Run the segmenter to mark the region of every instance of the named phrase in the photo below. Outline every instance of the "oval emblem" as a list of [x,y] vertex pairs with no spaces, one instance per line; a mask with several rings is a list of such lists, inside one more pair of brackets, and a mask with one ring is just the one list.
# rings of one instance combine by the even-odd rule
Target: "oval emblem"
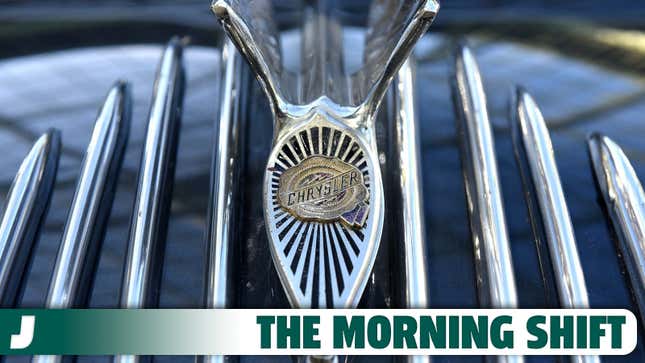
[[299,164],[286,170],[280,177],[278,195],[280,205],[296,217],[303,220],[313,220],[325,222],[340,220],[352,227],[359,228],[363,227],[367,218],[368,207],[365,202],[368,197],[368,191],[365,185],[362,172],[354,166],[344,162],[339,159],[321,156],[310,156]]
[[376,154],[369,149],[361,138],[351,130],[341,127],[321,118],[306,122],[280,138],[268,160],[264,181],[264,209],[267,233],[275,267],[291,304],[297,308],[349,308],[357,306],[370,275],[378,249],[384,217],[382,182]]

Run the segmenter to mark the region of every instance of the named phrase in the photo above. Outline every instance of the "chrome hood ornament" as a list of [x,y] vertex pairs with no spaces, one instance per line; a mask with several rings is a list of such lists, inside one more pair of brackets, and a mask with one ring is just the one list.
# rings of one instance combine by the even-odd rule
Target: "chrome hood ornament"
[[[270,0],[220,0],[213,3],[212,8],[229,36],[251,65],[270,101],[275,120],[273,149],[268,160],[264,182],[264,202],[265,220],[275,265],[292,306],[298,308],[349,308],[358,304],[374,262],[382,232],[384,209],[383,190],[375,138],[374,120],[377,109],[392,79],[411,51],[414,44],[430,25],[440,6],[435,0],[372,0],[364,31],[341,26],[338,16],[340,3],[322,0],[298,8],[302,25],[290,40],[278,31]],[[362,49],[362,57],[358,62],[343,55],[348,43],[354,45],[358,38],[362,42],[351,47]],[[300,51],[299,63],[282,55],[285,51],[295,52]]]

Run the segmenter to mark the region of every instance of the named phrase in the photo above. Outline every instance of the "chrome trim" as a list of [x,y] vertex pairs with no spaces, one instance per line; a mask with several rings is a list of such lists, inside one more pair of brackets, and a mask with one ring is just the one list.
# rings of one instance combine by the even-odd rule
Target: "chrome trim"
[[84,307],[89,296],[92,277],[112,204],[122,160],[129,132],[131,113],[131,102],[128,84],[119,81],[109,92],[96,121],[84,161],[57,257],[46,303],[47,308],[67,308]]
[[[183,41],[177,38],[172,38],[164,51],[157,74],[142,157],[132,218],[128,249],[126,258],[121,295],[121,308],[136,308],[155,307],[158,303],[158,293],[161,275],[171,198],[182,103],[184,90]],[[114,362],[138,362],[140,357],[132,356],[116,356]]]
[[[113,201],[116,187],[129,132],[131,113],[131,99],[129,87],[125,82],[117,82],[110,90],[102,107],[99,112],[86,154],[55,263],[46,301],[46,308],[79,308],[86,307],[90,296],[98,259]],[[34,356],[32,363],[54,363],[64,361],[62,356]]]
[[641,314],[641,317],[644,321],[645,306],[645,194],[637,175],[622,149],[608,137],[598,134],[594,134],[588,140],[589,151],[598,185],[614,228],[618,236],[619,243],[624,259]]
[[513,124],[514,130],[521,139],[522,145],[525,150],[540,208],[553,264],[561,305],[566,308],[588,308],[589,304],[585,280],[578,253],[572,224],[562,188],[549,134],[542,115],[534,100],[527,92],[517,89],[516,118]]
[[[231,42],[227,40],[221,52],[222,75],[221,80],[219,120],[216,126],[218,133],[218,142],[214,145],[213,162],[211,177],[211,188],[209,201],[207,234],[206,238],[207,248],[207,271],[205,295],[205,307],[210,308],[222,308],[231,307],[233,288],[230,284],[233,252],[235,215],[237,208],[235,204],[235,197],[238,192],[238,183],[236,183],[239,173],[239,118],[241,79],[241,59],[235,47]],[[196,358],[198,362],[223,363],[233,359],[223,356],[205,356]]]
[[396,127],[396,147],[398,162],[400,166],[399,183],[402,193],[402,204],[403,240],[405,259],[405,294],[406,308],[428,308],[428,289],[425,246],[425,220],[423,214],[423,197],[421,189],[422,182],[417,131],[418,124],[416,111],[414,90],[415,84],[414,76],[415,72],[415,63],[411,57],[399,70],[395,87],[397,120]]
[[[456,114],[456,120],[460,141],[462,162],[470,221],[474,245],[481,302],[484,307],[501,308],[517,308],[517,296],[507,228],[505,219],[493,138],[487,110],[486,99],[481,77],[475,58],[470,49],[466,47],[460,47],[456,53],[455,60],[454,79],[452,85],[453,98]],[[523,356],[499,356],[497,362],[523,362]]]
[[[428,308],[428,288],[426,258],[425,220],[423,213],[423,196],[421,188],[423,184],[419,159],[418,121],[416,108],[415,87],[415,74],[416,64],[412,55],[402,66],[399,71],[395,83],[395,100],[397,120],[395,137],[397,157],[396,161],[400,168],[398,178],[402,199],[401,203],[402,211],[401,219],[402,223],[405,284],[404,288],[405,308]],[[430,363],[430,356],[408,356],[404,359],[410,363]]]
[[[376,1],[371,2],[370,16],[365,47],[364,67],[353,75],[343,74],[338,61],[340,54],[335,47],[339,36],[337,23],[324,17],[314,16],[306,19],[303,32],[307,41],[315,40],[319,42],[316,52],[321,58],[314,68],[298,74],[291,73],[283,67],[278,28],[273,17],[270,0],[214,0],[211,9],[217,15],[225,31],[254,69],[271,103],[277,130],[283,129],[286,123],[309,118],[313,108],[329,108],[353,127],[372,127],[376,111],[391,81],[400,67],[407,58],[416,42],[427,30],[439,11],[439,3],[435,0],[398,0]],[[310,54],[303,52],[303,64],[311,64]],[[327,82],[314,82],[329,70]],[[342,85],[330,91],[324,83]],[[324,14],[325,10],[318,7],[317,12]],[[303,91],[308,89],[307,97],[303,97]],[[318,76],[311,75],[318,70]],[[332,76],[335,82],[328,82]]]
[[[350,74],[343,69],[342,42],[342,27],[323,1],[307,7],[301,35],[303,69],[293,72],[283,65],[279,34],[269,0],[215,0],[212,7],[227,34],[250,64],[270,101],[274,118],[274,141],[265,172],[263,197],[265,222],[274,264],[291,305],[296,308],[317,307],[351,308],[358,304],[373,267],[381,237],[384,214],[384,201],[381,171],[377,155],[374,124],[375,114],[391,81],[419,38],[428,28],[440,7],[436,0],[404,1],[399,0],[373,1],[370,13],[362,68]],[[361,181],[347,189],[345,196],[350,196],[351,202],[349,208],[342,199],[333,201],[343,207],[328,214],[317,205],[313,214],[303,214],[286,209],[282,196],[302,193],[305,204],[305,189],[297,191],[289,187],[304,181],[323,182],[334,177],[339,169]],[[336,362],[337,356],[303,358]],[[308,200],[313,188],[306,191]],[[337,220],[342,215],[345,222]]]
[[[531,96],[523,90],[518,88],[516,92],[516,103],[513,109],[512,122],[514,146],[518,152],[521,147],[524,152],[530,171],[532,182],[524,183],[527,188],[526,192],[537,197],[541,216],[541,224],[545,231],[546,238],[550,253],[556,280],[560,302],[563,308],[589,308],[588,294],[575,239],[573,227],[564,195],[550,137],[544,120],[539,108]],[[599,356],[572,356],[570,361],[584,363],[595,363],[600,361]],[[537,222],[532,219],[532,223]]]
[[[350,73],[343,69],[342,28],[332,9],[328,9],[324,1],[306,5],[302,27],[299,31],[302,52],[301,69],[292,71],[283,62],[279,34],[269,0],[217,0],[212,6],[224,29],[254,70],[271,103],[274,116],[274,148],[268,160],[264,185],[264,201],[265,219],[274,263],[291,304],[295,307],[352,307],[358,304],[375,260],[383,224],[383,188],[377,154],[373,124],[375,113],[392,79],[418,39],[432,22],[439,7],[435,0],[404,1],[400,0],[372,1],[362,69]],[[354,184],[346,195],[351,196],[328,214],[318,210],[302,214],[307,205],[298,210],[286,210],[282,196],[296,192],[289,187],[301,177],[316,180],[322,171],[333,174],[339,170],[348,170],[361,176],[359,183],[365,190]],[[283,172],[291,178],[283,183]],[[342,251],[350,251],[342,257]],[[310,167],[314,163],[319,169]],[[345,221],[337,220],[341,215]]]
[[484,305],[496,308],[513,308],[517,306],[517,296],[501,191],[495,154],[494,142],[489,120],[482,80],[474,56],[469,48],[463,46],[456,52],[453,92],[457,116],[456,120],[460,138],[463,169],[473,237],[478,261],[483,269],[478,272],[478,279],[481,284]]
[[30,266],[34,250],[39,238],[40,230],[46,216],[55,183],[60,153],[61,143],[60,132],[53,129],[39,137],[21,164],[8,193],[4,211],[0,224],[0,308],[14,308],[19,305],[25,285],[26,276]]

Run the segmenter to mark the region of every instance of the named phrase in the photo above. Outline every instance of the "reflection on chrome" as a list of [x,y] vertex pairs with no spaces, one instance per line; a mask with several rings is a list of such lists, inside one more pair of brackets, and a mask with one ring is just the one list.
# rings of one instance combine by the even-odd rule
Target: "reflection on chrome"
[[[126,146],[130,123],[131,101],[128,86],[125,82],[117,82],[109,92],[97,118],[80,174],[79,180],[57,256],[46,302],[46,308],[81,308],[87,306],[108,219],[111,209],[124,151]],[[62,362],[63,358],[59,356],[36,356],[31,362],[46,363]]]
[[[572,225],[564,196],[549,134],[542,115],[537,105],[531,96],[523,90],[517,89],[516,104],[513,110],[513,136],[516,150],[521,148],[527,159],[531,180],[524,182],[528,194],[536,196],[538,203],[542,226],[535,226],[539,228],[544,228],[553,266],[560,302],[563,308],[589,308],[589,300],[585,280],[578,253]],[[571,356],[572,362],[592,363],[601,361],[597,356]],[[532,223],[538,223],[535,218],[531,218]],[[533,217],[535,211],[530,211]]]
[[457,118],[457,125],[460,131],[463,165],[473,238],[483,264],[481,272],[484,286],[489,288],[485,292],[487,305],[497,308],[511,308],[517,306],[517,298],[507,230],[503,207],[493,138],[487,110],[486,99],[480,74],[474,57],[470,49],[463,47],[457,51],[455,63],[454,97]]
[[415,84],[414,79],[414,61],[412,56],[401,68],[398,73],[395,90],[397,119],[396,130],[396,144],[398,161],[400,165],[400,187],[402,191],[403,220],[403,243],[405,247],[405,269],[406,283],[405,288],[406,304],[408,308],[426,308],[428,304],[428,289],[426,277],[425,234],[425,225],[423,215],[423,201],[421,189],[422,182],[419,160],[419,150],[417,130],[418,126],[417,121],[414,91]]
[[[456,52],[453,86],[453,94],[455,106],[457,126],[460,138],[462,161],[470,220],[478,272],[478,283],[483,306],[495,308],[513,308],[517,306],[517,296],[507,229],[504,212],[493,138],[487,110],[486,99],[480,73],[473,54],[469,48],[461,47]],[[498,362],[523,362],[523,357],[498,357]]]
[[25,277],[29,268],[33,250],[39,237],[40,229],[46,214],[55,182],[60,154],[60,133],[56,130],[50,130],[39,138],[23,161],[15,178],[8,194],[4,212],[0,224],[0,308],[16,308],[20,302],[25,285]]
[[219,18],[226,32],[250,63],[260,80],[272,104],[278,131],[283,127],[280,123],[308,118],[313,108],[330,108],[334,114],[353,126],[371,123],[382,98],[397,70],[407,57],[416,42],[426,31],[439,11],[439,3],[435,0],[390,0],[369,2],[369,12],[362,66],[359,70],[349,75],[343,67],[340,25],[333,8],[339,6],[332,1],[318,1],[315,6],[304,8],[301,33],[301,69],[291,70],[285,65],[281,51],[280,36],[270,0],[214,0],[212,10]]
[[[299,33],[301,54],[300,69],[289,69],[282,58],[279,32],[269,0],[217,0],[211,6],[227,34],[250,64],[268,96],[274,116],[274,142],[265,173],[264,186],[264,214],[274,264],[292,306],[298,308],[345,308],[357,306],[372,270],[382,233],[384,196],[373,122],[377,109],[396,72],[407,58],[414,44],[427,29],[438,11],[438,3],[433,0],[412,1],[392,0],[370,2],[362,64],[354,73],[344,69],[343,30],[333,1],[322,1],[304,6],[302,26]],[[303,357],[304,361],[337,361],[338,357]]]
[[[182,103],[184,90],[183,41],[174,37],[164,51],[157,74],[140,168],[136,195],[132,217],[129,241],[121,293],[121,308],[135,308],[156,307],[158,303],[158,295],[170,206]],[[140,357],[132,356],[116,356],[114,362],[138,362]]]
[[599,188],[605,202],[607,210],[619,239],[619,244],[629,273],[642,318],[645,313],[645,196],[642,186],[629,160],[620,147],[609,138],[599,134],[594,134],[588,139],[589,150]]
[[97,262],[97,258],[113,199],[116,185],[130,125],[130,96],[127,83],[119,82],[111,89],[97,118],[80,174],[79,180],[59,250],[47,299],[47,308],[67,308],[82,307],[86,305]]
[[[228,40],[223,47],[221,61],[222,71],[220,81],[220,113],[216,129],[218,133],[218,138],[213,155],[213,165],[211,173],[211,186],[208,215],[208,223],[206,240],[207,246],[207,269],[205,299],[205,307],[210,308],[222,308],[231,307],[231,301],[234,291],[228,282],[234,278],[230,273],[232,266],[234,235],[234,220],[237,206],[235,204],[238,183],[236,181],[239,174],[238,148],[239,144],[239,118],[241,78],[241,59],[232,43]],[[197,357],[197,362],[222,363],[233,359],[231,357],[217,356]]]
[[[403,286],[406,308],[428,308],[428,290],[425,245],[425,225],[423,213],[423,197],[421,189],[422,183],[419,153],[418,136],[418,123],[416,111],[415,90],[415,65],[412,55],[403,65],[398,72],[395,84],[395,97],[397,118],[395,139],[396,141],[397,161],[400,168],[399,180],[402,199],[402,212],[400,216],[402,223],[405,285]],[[408,356],[407,361],[411,363],[425,363],[430,361],[429,356]]]
[[416,41],[427,29],[438,11],[438,3],[432,0],[420,1],[373,1],[370,5],[362,65],[354,73],[344,70],[343,33],[334,2],[322,1],[303,7],[303,25],[299,32],[301,53],[300,69],[290,69],[284,62],[278,29],[269,0],[247,1],[220,0],[214,2],[212,7],[228,35],[249,62],[270,99],[275,121],[274,144],[265,175],[264,210],[270,244],[275,265],[292,307],[356,307],[371,272],[380,240],[383,221],[383,193],[373,125],[375,113],[392,79],[409,54]]

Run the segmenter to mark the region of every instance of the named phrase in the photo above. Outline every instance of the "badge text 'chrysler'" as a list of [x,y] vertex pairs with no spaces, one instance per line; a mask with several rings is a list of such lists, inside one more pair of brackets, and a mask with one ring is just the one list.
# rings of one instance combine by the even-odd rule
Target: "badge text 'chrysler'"
[[315,220],[323,222],[331,222],[339,219],[350,226],[359,228],[363,226],[367,218],[367,207],[365,202],[368,197],[368,192],[365,186],[363,175],[359,169],[338,159],[320,156],[313,156],[304,160],[299,164],[285,171],[280,178],[278,198],[280,205],[296,217],[305,220]]

